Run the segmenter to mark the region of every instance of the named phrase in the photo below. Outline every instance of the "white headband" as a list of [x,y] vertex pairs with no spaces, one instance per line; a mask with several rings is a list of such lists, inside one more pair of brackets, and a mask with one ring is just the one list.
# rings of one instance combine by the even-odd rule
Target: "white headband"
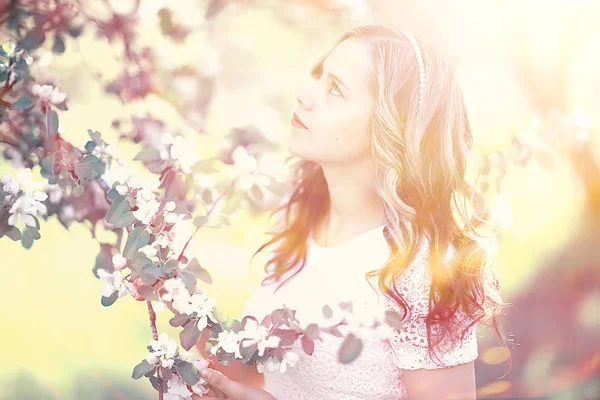
[[419,46],[416,40],[413,35],[406,31],[402,30],[401,32],[404,34],[411,43],[416,54],[417,61],[419,70],[419,108],[422,106],[425,87],[425,71],[424,64]]

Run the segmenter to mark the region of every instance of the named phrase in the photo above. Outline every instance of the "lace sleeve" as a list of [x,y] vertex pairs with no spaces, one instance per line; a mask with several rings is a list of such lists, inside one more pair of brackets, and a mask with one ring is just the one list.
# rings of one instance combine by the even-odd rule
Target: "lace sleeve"
[[[425,319],[428,313],[428,300],[431,283],[431,276],[424,257],[421,257],[412,263],[403,275],[398,279],[396,287],[407,303],[411,311],[408,319],[404,321],[403,327],[392,334],[388,340],[392,350],[394,363],[400,368],[409,370],[422,369],[431,369],[444,368],[466,363],[475,360],[478,356],[476,333],[476,324],[470,327],[463,340],[456,345],[451,346],[449,340],[443,340],[437,353],[438,358],[432,357],[428,354],[427,344],[427,334]],[[403,309],[389,298],[386,304],[387,308],[392,309],[403,315]],[[460,310],[457,316],[464,323],[460,328],[459,335],[468,324],[464,314]],[[432,327],[432,335],[436,334],[436,327]]]

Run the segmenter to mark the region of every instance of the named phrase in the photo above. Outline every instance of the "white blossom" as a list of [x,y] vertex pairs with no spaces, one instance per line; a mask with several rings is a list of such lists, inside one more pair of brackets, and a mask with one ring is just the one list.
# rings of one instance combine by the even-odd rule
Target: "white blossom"
[[74,219],[75,215],[75,210],[72,204],[66,204],[60,208],[60,218],[63,220],[67,221],[71,221]]
[[266,371],[270,373],[276,372],[280,370],[281,365],[280,361],[273,357],[269,357],[265,362],[258,362],[257,365],[257,370],[259,373],[263,373]]
[[167,359],[173,358],[177,352],[177,345],[175,341],[169,338],[167,332],[163,332],[159,335],[158,340],[152,339],[150,344],[153,351],[150,351],[146,357],[147,362],[152,365],[156,364],[159,360],[162,355]]
[[20,217],[25,225],[35,228],[36,224],[34,217],[45,214],[47,211],[46,206],[40,202],[47,198],[46,192],[34,191],[32,192],[23,192],[23,194],[17,198],[9,210],[10,216],[8,220],[8,224],[13,226],[17,225]]
[[218,322],[217,318],[213,315],[216,305],[216,300],[215,296],[208,298],[205,293],[194,293],[191,297],[187,292],[174,299],[173,307],[179,312],[183,314],[192,315],[195,311],[198,316],[198,329],[201,331],[207,326],[209,318],[213,322]]
[[204,202],[202,194],[207,190],[210,194],[210,198],[215,200],[220,196],[215,186],[214,178],[210,175],[202,172],[200,172],[193,175],[194,179],[196,197],[200,199]]
[[110,297],[114,292],[118,292],[118,297],[120,298],[126,296],[129,291],[129,295],[135,296],[137,293],[137,291],[132,283],[125,280],[123,275],[122,275],[121,271],[115,271],[111,274],[106,270],[101,268],[97,270],[98,275],[102,282],[102,287],[101,292],[102,296],[106,297]]
[[32,87],[32,93],[36,96],[40,98],[43,103],[49,103],[57,105],[63,102],[66,98],[66,94],[61,92],[60,92],[58,88],[51,85],[46,85],[34,84]]
[[154,243],[153,243],[149,245],[146,245],[140,248],[139,251],[140,252],[144,254],[149,258],[151,258],[156,257],[158,252],[156,246],[155,248]]
[[185,398],[190,397],[193,393],[188,389],[186,384],[183,380],[177,373],[173,373],[171,377],[167,382],[168,393],[172,395],[177,395],[182,396]]
[[174,201],[170,201],[165,204],[165,210],[170,212],[174,211],[176,207],[176,203]]
[[159,210],[160,206],[160,202],[156,201],[156,196],[150,190],[146,189],[141,189],[137,194],[136,202],[135,204],[138,208],[133,213],[134,217],[141,221],[144,224],[148,225],[157,214]]
[[156,190],[159,187],[160,183],[159,179],[155,177],[148,177],[137,175],[132,175],[127,178],[125,183],[120,185],[116,185],[115,189],[119,194],[124,196],[133,202],[136,198],[137,194],[141,189],[145,189],[148,191]]
[[[192,363],[199,371],[201,371],[208,367],[209,363],[207,360],[202,357],[198,357],[195,353],[188,352],[184,352],[180,353],[180,358],[185,361]],[[201,396],[205,394],[209,391],[204,385],[207,383],[201,376],[199,380],[195,385],[191,386],[193,392],[196,394]]]
[[252,319],[248,319],[244,327],[244,330],[239,333],[244,337],[243,347],[249,347],[257,343],[258,354],[259,356],[263,355],[266,348],[277,348],[281,339],[277,336],[269,336],[269,331],[265,326],[257,324],[259,323]]
[[214,356],[221,347],[225,352],[234,354],[235,358],[241,358],[243,357],[240,352],[240,343],[243,338],[243,335],[234,331],[228,330],[224,330],[219,333],[217,339],[218,343],[211,348],[210,351]]
[[191,168],[198,160],[198,156],[195,152],[195,145],[194,141],[181,136],[176,136],[173,140],[170,150],[170,157],[174,160],[178,162],[181,169],[185,174],[191,173]]
[[181,296],[185,294],[189,296],[189,293],[186,288],[184,283],[181,279],[177,278],[172,278],[164,281],[163,288],[168,292],[162,296],[163,301],[173,301],[176,297]]
[[243,146],[239,146],[234,149],[232,155],[233,165],[227,165],[223,171],[223,173],[231,179],[237,179],[237,183],[236,186],[241,190],[249,190],[255,183],[259,186],[265,186],[269,184],[270,178],[260,173],[257,173],[257,168],[258,166],[256,158],[248,154]]
[[175,239],[176,234],[174,230],[172,229],[168,231],[163,230],[160,233],[156,238],[154,243],[155,243],[162,248],[166,248],[167,247],[171,248],[173,243]]
[[118,254],[113,255],[112,260],[115,270],[121,270],[125,267],[127,263],[127,259],[120,253],[116,253]]
[[284,354],[283,360],[281,361],[279,369],[281,373],[285,373],[287,370],[288,366],[290,367],[294,367],[298,361],[299,359],[299,355],[295,352],[291,350],[287,350]]
[[196,68],[198,72],[202,75],[206,77],[214,76],[222,69],[221,60],[221,56],[218,48],[209,44],[202,47],[201,56]]
[[63,198],[64,192],[62,188],[57,184],[49,184],[47,187],[47,191],[49,199],[50,204],[58,204],[61,200]]
[[284,182],[290,179],[290,174],[291,172],[285,163],[277,153],[273,152],[264,152],[257,161],[258,163],[257,171],[268,176],[273,177],[276,181],[280,182]]
[[8,157],[5,158],[10,159],[12,164],[13,168],[18,169],[22,169],[24,166],[22,153],[18,150],[12,147],[7,147],[5,151],[6,151]]
[[174,363],[174,359],[170,358],[168,359],[163,359],[161,362],[161,366],[164,368],[170,368],[172,367]]
[[165,303],[161,301],[158,301],[154,303],[154,307],[153,308],[155,312],[159,313],[163,311],[165,309],[166,305]]

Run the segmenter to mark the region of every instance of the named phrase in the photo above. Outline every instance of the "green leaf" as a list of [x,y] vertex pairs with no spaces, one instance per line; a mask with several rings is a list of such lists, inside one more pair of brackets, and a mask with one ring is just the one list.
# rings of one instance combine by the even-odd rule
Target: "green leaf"
[[117,228],[121,228],[132,224],[138,220],[135,217],[132,212],[128,212],[128,213],[122,215],[116,218],[114,225]]
[[256,343],[252,345],[247,347],[242,347],[240,348],[240,352],[243,358],[242,357],[242,362],[247,363],[252,357],[256,351],[258,346],[258,343]]
[[179,277],[184,283],[187,290],[191,293],[195,292],[196,287],[197,283],[196,278],[193,274],[185,272],[182,270],[179,275]]
[[123,252],[124,257],[130,259],[134,257],[138,253],[139,249],[148,244],[150,236],[148,232],[142,227],[137,227],[130,232],[127,239]]
[[185,382],[187,384],[191,386],[195,385],[200,380],[200,376],[199,371],[194,365],[186,361],[180,360],[176,360],[174,365],[179,375]]
[[190,316],[186,314],[177,313],[176,315],[172,317],[169,321],[169,324],[174,327],[178,327],[180,326],[186,321],[190,318]]
[[22,237],[21,241],[22,245],[25,249],[29,249],[33,246],[34,238],[30,230],[26,228],[22,235]]
[[206,216],[200,216],[196,217],[193,219],[193,223],[196,228],[200,228],[205,225],[208,221],[208,216],[204,215]]
[[78,26],[71,26],[67,28],[67,32],[74,38],[76,38],[80,35],[81,35],[84,25],[83,23],[82,25]]
[[184,269],[181,270],[182,274],[191,274],[194,278],[198,278],[205,282],[210,284],[212,283],[212,279],[209,272],[205,268],[201,267],[196,258],[193,258],[187,265]]
[[28,108],[32,106],[33,104],[32,98],[28,94],[24,94],[26,95],[21,96],[16,102],[12,104],[11,109],[14,110],[23,110]]
[[59,125],[59,121],[58,114],[53,110],[49,108],[48,109],[46,117],[46,124],[48,136],[51,137],[57,134],[58,132]]
[[60,35],[56,34],[54,42],[51,50],[52,52],[57,54],[61,54],[65,52],[65,45],[64,41]]
[[138,153],[133,159],[133,160],[138,161],[152,161],[161,160],[160,153],[158,149],[154,148],[146,148]]
[[117,180],[116,182],[113,182],[113,184],[111,188],[107,194],[109,200],[114,201],[119,195],[119,194],[116,189],[115,189],[117,185],[121,185],[120,184]]
[[221,364],[224,365],[229,365],[234,355],[226,352],[221,349],[219,349],[216,354],[217,361]]
[[107,297],[102,296],[101,300],[101,304],[106,307],[111,306],[118,298],[118,293],[116,290],[111,296]]
[[120,217],[126,214],[131,210],[129,202],[124,196],[120,195],[115,198],[111,205],[107,211],[105,219],[108,223],[115,224],[115,220]]
[[311,323],[306,327],[305,332],[308,337],[312,340],[319,338],[320,334],[320,329],[318,325],[314,323]]
[[390,310],[385,311],[385,317],[386,323],[393,327],[397,329],[402,329],[403,325],[402,320],[402,318],[398,312]]
[[137,366],[135,366],[132,374],[132,378],[134,379],[138,379],[147,374],[147,373],[156,369],[156,365],[151,365],[145,360],[141,361]]
[[314,351],[314,341],[307,337],[308,336],[303,336],[301,340],[301,343],[303,351],[308,355],[312,355]]
[[173,213],[178,214],[183,214],[186,216],[182,219],[187,220],[192,218],[192,214],[183,206],[179,205],[174,209]]
[[155,265],[147,265],[142,267],[141,272],[141,277],[144,284],[150,285],[154,284],[159,277],[164,277],[164,273],[160,268]]
[[295,343],[296,339],[296,332],[293,330],[285,329],[277,329],[273,332],[274,336],[275,334],[281,338],[280,342],[280,346],[291,346]]
[[157,301],[159,300],[158,295],[158,294],[155,288],[149,285],[142,285],[137,288],[138,293],[146,300]]
[[196,320],[191,320],[184,328],[180,333],[180,342],[183,348],[188,351],[197,344],[200,338],[202,332],[198,328]]
[[131,259],[132,263],[132,269],[137,270],[141,269],[143,266],[147,265],[151,265],[153,264],[152,260],[147,257],[144,253],[139,252]]
[[6,232],[6,236],[7,236],[14,241],[17,241],[22,239],[22,235],[19,229],[15,226],[13,226],[10,230]]
[[168,261],[163,265],[162,269],[167,273],[169,273],[175,270],[175,268],[177,268],[179,264],[179,261],[175,259],[174,261],[173,259]]
[[363,345],[362,344],[362,340],[354,335],[355,334],[350,333],[345,339],[339,349],[338,356],[340,362],[346,364],[351,362],[355,360],[361,353]]
[[90,153],[96,148],[96,143],[92,141],[88,141],[85,146],[86,151]]
[[48,174],[52,175],[52,168],[54,161],[54,156],[52,155],[48,155],[48,156],[41,160],[40,164],[43,170],[47,172]]
[[100,159],[95,156],[90,154],[85,156],[80,162],[75,165],[75,169],[76,173],[80,178],[91,181],[95,179],[101,175],[105,172],[105,165]]
[[28,32],[21,42],[20,45],[24,48],[29,52],[34,49],[40,46],[44,43],[45,39],[45,33],[43,32],[33,30]]
[[41,236],[39,232],[39,222],[38,222],[36,217],[34,217],[36,223],[36,227],[26,227],[26,231],[27,229],[31,234],[34,240],[38,240],[42,237]]

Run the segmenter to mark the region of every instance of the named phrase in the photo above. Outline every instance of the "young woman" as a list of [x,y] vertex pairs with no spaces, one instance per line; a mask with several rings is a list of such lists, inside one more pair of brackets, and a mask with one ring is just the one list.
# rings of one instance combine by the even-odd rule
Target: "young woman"
[[442,56],[407,33],[383,26],[362,26],[343,33],[329,52],[317,61],[311,72],[314,81],[296,94],[299,105],[293,117],[289,151],[299,159],[292,192],[282,208],[281,226],[255,254],[272,245],[274,254],[265,267],[266,277],[246,305],[244,314],[260,318],[284,304],[314,322],[324,306],[346,301],[361,305],[383,305],[404,315],[402,329],[396,329],[387,340],[361,333],[364,345],[358,359],[346,365],[337,361],[341,338],[324,334],[311,356],[301,353],[295,365],[283,373],[266,371],[260,388],[234,381],[218,371],[206,370],[211,392],[205,397],[255,400],[332,399],[475,399],[476,393],[474,362],[478,355],[475,323],[493,324],[501,340],[506,343],[498,328],[497,316],[504,311],[486,240],[475,229],[468,214],[474,190],[465,180],[466,160],[473,141],[460,88],[450,65]]

